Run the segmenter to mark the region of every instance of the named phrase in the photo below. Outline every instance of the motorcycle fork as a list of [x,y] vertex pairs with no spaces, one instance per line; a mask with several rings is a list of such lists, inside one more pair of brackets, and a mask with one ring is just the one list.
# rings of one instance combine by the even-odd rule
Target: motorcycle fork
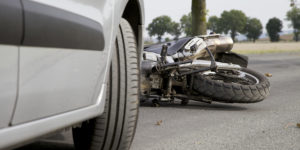
[[173,91],[172,90],[172,84],[173,86],[172,79],[173,81],[172,77],[174,77],[174,72],[175,74],[176,70],[173,70],[169,72],[163,80],[163,96],[161,97],[165,98],[170,101],[172,99],[172,95],[174,95]]

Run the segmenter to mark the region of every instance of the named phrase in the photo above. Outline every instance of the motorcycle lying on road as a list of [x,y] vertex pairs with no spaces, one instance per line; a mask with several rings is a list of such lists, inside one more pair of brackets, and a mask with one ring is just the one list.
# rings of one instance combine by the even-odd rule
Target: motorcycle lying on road
[[153,103],[168,102],[172,102],[176,99],[180,99],[182,104],[187,104],[191,100],[199,101],[209,103],[214,102],[212,101],[227,103],[255,103],[264,100],[269,94],[270,84],[267,78],[263,75],[253,70],[247,68],[248,62],[248,57],[230,51],[233,49],[233,39],[217,34],[203,36],[191,37],[183,38],[178,40],[156,45],[146,46],[144,49],[141,67],[141,100],[153,99]]

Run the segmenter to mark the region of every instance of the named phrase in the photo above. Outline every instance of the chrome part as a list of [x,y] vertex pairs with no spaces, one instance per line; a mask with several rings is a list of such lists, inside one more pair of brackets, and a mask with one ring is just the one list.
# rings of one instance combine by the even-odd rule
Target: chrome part
[[160,55],[155,53],[149,52],[144,52],[143,55],[144,60],[146,60],[157,61],[158,59],[159,56],[160,58]]
[[[196,37],[191,40],[185,45],[184,50],[184,51],[176,53],[177,54],[172,55],[173,59],[182,58],[192,59],[205,58],[209,56],[205,50],[206,47],[209,47],[213,54],[215,54],[219,52],[229,52],[233,47],[233,40],[229,37],[220,36],[219,34],[214,34],[216,35],[209,35]],[[193,45],[196,50],[196,52],[192,51],[192,49]]]
[[[150,60],[156,62],[161,59],[161,55],[151,52],[144,52],[143,56],[144,60]],[[174,63],[174,59],[170,56],[166,56],[166,62],[169,63]]]
[[184,48],[185,51],[190,51],[192,46],[197,45],[197,46],[200,45],[203,41],[203,39],[197,37],[195,38],[194,38],[187,43]]
[[170,101],[170,98],[160,97],[160,101],[166,102]]
[[247,76],[249,79],[249,77],[255,81],[255,84],[259,84],[259,79],[256,77],[250,74],[239,70],[238,73],[239,71],[239,76],[237,77],[244,79],[246,78],[247,80]]
[[[195,60],[191,63],[185,64],[180,65],[180,67],[210,67],[211,63],[211,61],[203,60]],[[241,66],[234,64],[224,63],[220,62],[216,62],[216,64],[219,70],[220,69],[241,69]]]
[[174,63],[174,59],[170,56],[167,56],[166,58],[166,62],[169,63]]
[[210,71],[206,71],[201,74],[206,75],[215,75],[217,73],[215,72]]
[[201,35],[197,36],[203,39],[209,39],[214,38],[218,38],[222,35],[218,34],[211,34],[207,35]]
[[205,41],[209,47],[214,47],[216,51],[216,53],[221,52],[229,52],[233,47],[234,42],[233,42],[232,38],[228,37],[221,36],[217,38],[210,38],[205,40]]
[[182,58],[188,57],[187,58],[191,57],[195,57],[204,52],[205,52],[205,47],[207,47],[207,45],[202,39],[196,38],[194,39],[198,40],[197,42],[193,41],[195,42],[192,42],[197,44],[196,49],[197,49],[196,52],[193,52],[189,49],[191,48],[184,50],[186,51],[175,53],[177,54],[175,54],[171,56],[175,59]]

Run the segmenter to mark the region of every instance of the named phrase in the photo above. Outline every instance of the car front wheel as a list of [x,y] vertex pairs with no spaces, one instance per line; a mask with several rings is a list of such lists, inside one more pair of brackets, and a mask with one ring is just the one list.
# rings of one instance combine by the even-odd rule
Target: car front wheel
[[137,124],[139,100],[138,94],[139,90],[139,77],[137,47],[133,31],[129,23],[123,18],[120,23],[112,57],[110,72],[107,89],[107,95],[104,113],[100,116],[82,123],[82,126],[77,128],[73,128],[73,138],[76,149],[93,150],[126,150],[130,148],[135,132],[136,124]]

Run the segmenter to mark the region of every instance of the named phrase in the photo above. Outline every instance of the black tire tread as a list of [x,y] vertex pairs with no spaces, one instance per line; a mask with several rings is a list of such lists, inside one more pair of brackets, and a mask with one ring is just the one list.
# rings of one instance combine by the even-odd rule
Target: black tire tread
[[81,128],[73,128],[73,134],[74,142],[76,149],[93,150],[126,150],[130,148],[134,136],[138,118],[139,94],[139,76],[136,40],[132,29],[129,23],[125,19],[121,19],[117,36],[116,44],[116,52],[112,59],[112,66],[110,72],[110,86],[108,91],[104,113],[100,116],[87,122],[83,123]]
[[260,83],[255,85],[245,85],[234,83],[226,83],[209,79],[206,78],[201,75],[197,75],[194,77],[193,90],[205,96],[210,97],[215,101],[227,103],[254,103],[259,102],[265,99],[270,93],[270,84],[267,78],[263,75],[257,72],[250,69],[244,68],[242,68],[242,70],[255,76],[260,80]]

